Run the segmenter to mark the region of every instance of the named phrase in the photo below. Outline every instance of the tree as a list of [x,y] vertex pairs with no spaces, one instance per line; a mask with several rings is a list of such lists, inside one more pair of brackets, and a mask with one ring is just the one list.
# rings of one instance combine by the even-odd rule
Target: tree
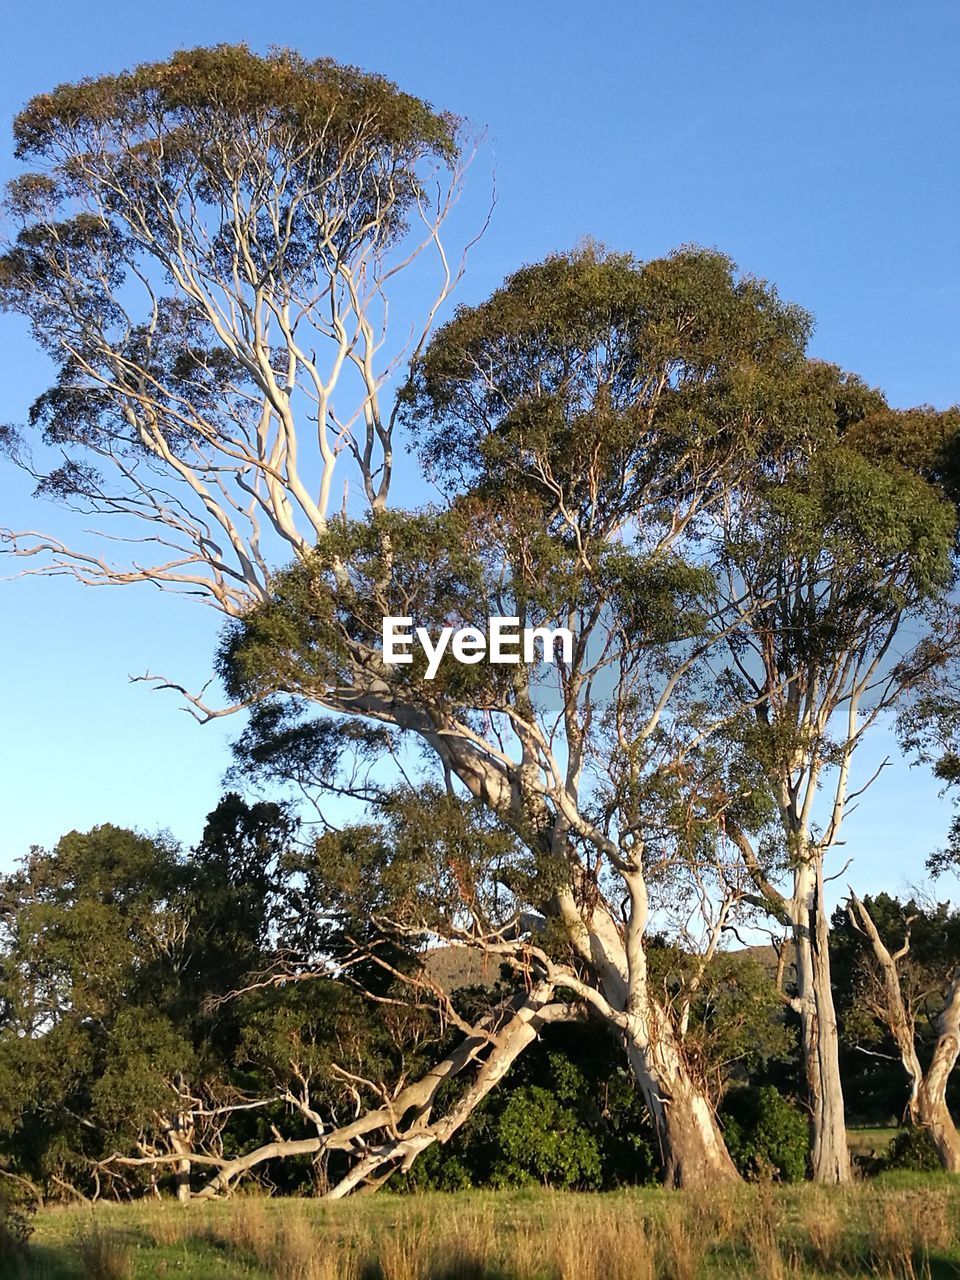
[[[695,559],[699,522],[761,433],[757,427],[778,368],[801,359],[806,319],[757,281],[737,279],[725,258],[694,250],[649,265],[587,249],[519,272],[484,305],[462,311],[433,338],[405,395],[405,413],[447,492],[443,510],[330,527],[309,563],[276,577],[273,600],[244,616],[226,638],[220,668],[234,698],[250,701],[284,697],[366,717],[422,738],[443,767],[516,843],[518,864],[486,873],[467,857],[462,899],[445,921],[429,923],[444,938],[516,960],[537,977],[576,994],[623,1036],[657,1130],[669,1181],[690,1182],[734,1176],[709,1102],[682,1048],[685,1003],[693,997],[700,971],[669,1008],[657,1000],[648,977],[645,936],[655,896],[675,902],[689,892],[708,917],[701,966],[709,961],[744,886],[717,858],[708,817],[693,817],[684,764],[724,715],[714,702],[705,658],[724,638],[716,623],[712,578]],[[575,637],[571,661],[552,667],[448,667],[429,680],[422,662],[390,670],[375,645],[384,616],[406,616],[431,631],[452,618],[481,628],[490,615],[515,616],[523,626],[570,627]],[[285,752],[297,718],[288,706],[267,711],[266,735],[279,723]],[[569,948],[562,959],[535,939],[557,927]],[[265,757],[260,718],[255,715],[248,757]]]
[[[6,1086],[2,1129],[16,1170],[49,1188],[107,1183],[127,1190],[126,1177],[158,1155],[175,1167],[180,1198],[190,1195],[191,1158],[217,1144],[227,1121],[267,1102],[251,1096],[238,1070],[245,1012],[234,1004],[209,1001],[228,994],[249,971],[266,968],[273,955],[264,916],[272,911],[271,899],[258,897],[264,883],[275,883],[281,854],[292,833],[291,823],[275,804],[245,805],[229,794],[209,817],[201,845],[188,857],[170,842],[107,825],[65,836],[52,851],[34,849],[20,869],[0,882],[0,1071]],[[117,1151],[138,1153],[131,1163],[118,1163],[111,1157]]]
[[[960,1173],[960,1137],[946,1100],[947,1083],[960,1053],[960,967],[957,963],[960,921],[945,903],[926,907],[913,901],[904,905],[884,894],[861,900],[851,891],[847,906],[847,939],[860,942],[855,951],[857,982],[851,1024],[861,1027],[854,1017],[861,1008],[868,1016],[865,1039],[870,1040],[870,1019],[882,1027],[895,1047],[910,1087],[905,1112],[911,1124],[928,1132],[944,1170]],[[837,927],[843,927],[842,913],[838,912]]]
[[110,825],[85,833],[70,832],[51,853],[34,848],[21,868],[2,883],[2,1031],[0,1035],[0,1069],[8,1082],[4,1121],[11,1156],[25,1175],[48,1184],[68,1183],[109,1151],[112,1141],[131,1142],[163,1112],[167,1126],[176,1095],[170,1083],[193,1067],[195,1051],[183,1029],[155,1005],[165,1003],[165,983],[157,978],[160,958],[175,951],[182,936],[182,871],[178,851],[168,842],[146,838]]
[[[871,729],[895,711],[921,682],[936,678],[957,648],[957,619],[947,597],[953,580],[956,527],[954,472],[959,420],[956,412],[892,411],[877,391],[832,367],[812,362],[781,385],[781,402],[773,417],[781,439],[762,454],[753,473],[720,509],[718,579],[727,581],[732,611],[747,624],[729,633],[728,688],[748,712],[737,721],[741,749],[733,753],[725,823],[767,908],[793,935],[798,985],[792,1001],[800,1019],[813,1129],[812,1166],[817,1181],[843,1181],[850,1177],[839,1066],[839,1045],[829,968],[828,915],[824,906],[825,858],[837,843],[846,812],[870,783],[850,789],[854,753]],[[925,445],[912,453],[901,449],[903,437]],[[789,887],[782,893],[774,882],[784,874]]]
[[[533,852],[567,879],[549,910],[572,936],[579,963],[604,977],[600,1006],[625,1035],[660,1135],[672,1181],[734,1176],[710,1108],[647,985],[642,940],[650,908],[645,860],[667,869],[673,855],[646,852],[646,834],[670,829],[666,737],[658,729],[671,696],[692,695],[693,670],[712,640],[701,603],[704,579],[680,548],[762,415],[762,376],[796,358],[806,319],[718,256],[693,252],[648,267],[586,251],[518,275],[487,306],[462,315],[417,366],[417,380],[384,418],[374,314],[390,276],[411,258],[405,220],[419,217],[434,248],[448,200],[427,217],[425,166],[457,167],[455,124],[375,78],[283,54],[260,60],[241,49],[202,51],[36,99],[16,121],[19,155],[44,161],[46,171],[19,179],[10,196],[24,229],[3,260],[4,302],[28,314],[61,370],[31,417],[50,442],[81,453],[40,481],[44,490],[104,512],[146,517],[152,546],[174,547],[172,560],[120,569],[48,541],[12,544],[26,554],[54,553],[47,567],[99,581],[145,580],[202,591],[242,624],[223,665],[242,702],[290,685],[332,710],[375,719],[422,738],[456,780]],[[561,683],[559,733],[536,713],[533,674],[436,700],[419,675],[403,680],[376,653],[381,617],[395,614],[423,560],[446,569],[424,615],[473,617],[466,595],[478,585],[529,620],[577,620],[578,658]],[[474,473],[446,513],[407,518],[385,510],[398,407],[431,424],[426,453]],[[285,671],[284,635],[270,636],[299,592],[315,601],[322,628],[319,672]],[[338,449],[358,467],[369,517],[330,525],[326,513]],[[612,729],[625,744],[608,798],[580,781],[600,736]],[[352,366],[362,402],[357,419],[331,417],[333,381]],[[615,907],[598,896],[608,872],[628,891],[631,922],[624,936]],[[272,575],[259,518],[303,568]],[[608,669],[617,672],[619,693],[604,711],[590,693]],[[662,790],[661,813],[638,819],[641,792]],[[724,888],[708,947],[715,947],[733,900]],[[307,491],[306,440],[313,438],[318,489]],[[121,486],[108,489],[85,455],[119,473]],[[322,338],[331,353],[326,380],[310,353]],[[675,670],[656,646],[678,636]],[[269,663],[249,658],[266,636]],[[596,976],[579,993],[596,1004]],[[477,717],[493,724],[492,738],[476,731]],[[452,281],[441,252],[443,296]],[[134,315],[134,286],[147,305]]]
[[[337,766],[336,787],[379,805],[386,766],[423,787],[417,743],[458,806],[473,804],[510,851],[501,870],[446,863],[461,897],[441,936],[510,961],[525,984],[443,1061],[456,1070],[483,1057],[473,1099],[481,1098],[550,1017],[568,1017],[571,998],[610,1026],[624,1045],[655,1125],[669,1182],[693,1184],[736,1177],[687,1039],[690,1009],[731,917],[757,889],[757,866],[726,851],[730,793],[704,787],[718,735],[755,708],[770,709],[785,672],[732,699],[716,668],[796,585],[766,574],[772,543],[750,549],[752,500],[761,493],[765,519],[776,503],[741,476],[775,476],[801,433],[808,317],[719,255],[691,249],[648,264],[588,247],[518,272],[482,306],[461,310],[427,345],[427,330],[456,280],[439,235],[460,183],[458,123],[373,76],[333,64],[221,46],[40,96],[16,120],[18,155],[40,167],[12,184],[8,205],[22,227],[0,262],[2,303],[29,316],[59,375],[31,412],[31,426],[59,460],[45,471],[9,431],[7,448],[50,494],[94,515],[99,530],[137,544],[127,564],[41,536],[8,534],[11,550],[93,583],[146,581],[199,595],[236,622],[225,638],[219,667],[237,705],[257,705],[250,753],[277,739],[304,779],[317,770],[311,748]],[[572,633],[572,654],[548,665],[448,666],[430,680],[421,662],[391,667],[380,644],[384,617],[484,626],[492,614]],[[666,999],[650,980],[647,947],[652,912],[680,902],[696,922],[700,957]],[[427,250],[439,265],[439,282],[410,344],[387,345],[386,288]],[[436,474],[443,496],[439,508],[412,514],[388,505],[395,437],[402,424]],[[355,1186],[462,1124],[463,1108],[423,1127],[436,1091],[420,1083],[416,1126],[360,1159]],[[731,513],[747,516],[740,590],[724,589],[736,539],[711,560],[704,541]],[[804,853],[795,914],[803,938],[819,865]],[[347,463],[360,483],[333,517],[333,472]],[[411,357],[411,377],[388,407],[383,388],[401,356]],[[378,1112],[350,1137],[384,1129]],[[403,927],[420,938],[426,920],[408,916]],[[303,723],[310,706],[338,719]],[[910,558],[899,529],[890,548]],[[199,717],[218,715],[188,694]],[[797,999],[812,1010],[809,982]]]
[[88,584],[151,582],[164,589],[198,595],[231,616],[269,595],[270,562],[303,556],[326,528],[339,456],[350,455],[371,509],[383,509],[392,472],[392,420],[380,411],[380,386],[405,348],[384,350],[389,286],[428,249],[438,261],[438,293],[426,309],[427,324],[456,279],[438,237],[459,185],[458,121],[397,90],[389,81],[325,60],[309,62],[286,50],[260,58],[241,45],[179,52],[168,61],[60,88],[32,100],[14,123],[17,156],[39,166],[10,183],[6,210],[21,229],[0,260],[1,305],[29,316],[38,342],[56,364],[57,378],[31,409],[30,426],[56,460],[45,470],[8,428],[7,449],[37,480],[38,490],[110,527],[109,554],[126,541],[133,562],[117,563],[91,545],[71,549],[59,540],[9,532],[4,537],[14,553],[43,559],[38,572],[70,574]]

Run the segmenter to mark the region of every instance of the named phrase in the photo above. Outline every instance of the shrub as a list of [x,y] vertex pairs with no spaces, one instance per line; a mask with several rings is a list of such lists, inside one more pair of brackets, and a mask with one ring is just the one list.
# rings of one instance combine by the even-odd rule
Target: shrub
[[400,1190],[434,1190],[452,1192],[470,1189],[475,1184],[471,1170],[459,1154],[451,1154],[438,1144],[434,1144],[422,1153],[405,1176],[405,1180],[396,1179],[390,1184]]
[[607,1039],[578,1032],[562,1038],[557,1027],[551,1031],[549,1043],[533,1046],[499,1089],[485,1099],[449,1144],[430,1146],[406,1174],[396,1175],[391,1185],[397,1190],[437,1189],[451,1192],[471,1186],[517,1186],[540,1184],[560,1189],[596,1190],[651,1181],[656,1169],[651,1130],[638,1091],[623,1068],[610,1069]]
[[933,1172],[940,1171],[942,1167],[937,1151],[929,1134],[924,1128],[908,1127],[900,1131],[890,1143],[880,1163],[880,1171],[897,1170],[908,1170],[922,1172]]
[[770,1176],[782,1181],[800,1181],[805,1177],[808,1146],[808,1126],[805,1117],[795,1104],[782,1096],[775,1087],[767,1085],[758,1087],[740,1087],[730,1092],[722,1104],[721,1113],[727,1147],[736,1165],[744,1176],[756,1178]]
[[595,1135],[586,1126],[574,1108],[561,1102],[551,1091],[535,1085],[527,1085],[514,1089],[493,1124],[491,1135],[500,1153],[493,1166],[491,1181],[497,1186],[515,1186],[534,1181],[558,1188],[596,1189],[600,1184],[602,1167],[600,1147]]
[[30,1208],[9,1195],[4,1189],[0,1188],[0,1265],[13,1265],[22,1258],[25,1248],[33,1229],[30,1219]]

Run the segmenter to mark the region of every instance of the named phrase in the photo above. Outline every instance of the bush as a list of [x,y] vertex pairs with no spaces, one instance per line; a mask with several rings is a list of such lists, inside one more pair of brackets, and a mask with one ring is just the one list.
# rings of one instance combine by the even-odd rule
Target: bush
[[801,1181],[806,1173],[808,1145],[808,1124],[802,1112],[771,1085],[756,1087],[740,1087],[730,1092],[722,1104],[721,1115],[727,1147],[740,1172],[747,1177],[758,1178],[771,1177],[781,1181]]
[[460,1155],[451,1153],[437,1143],[426,1149],[416,1160],[411,1169],[402,1177],[395,1176],[390,1185],[397,1190],[436,1190],[446,1192],[469,1190],[474,1184],[473,1173]]
[[490,1135],[500,1154],[493,1164],[490,1181],[496,1186],[519,1186],[533,1181],[563,1189],[596,1189],[600,1184],[602,1172],[601,1152],[597,1139],[574,1108],[562,1102],[551,1092],[534,1084],[513,1089],[504,1107],[493,1121]]
[[596,1190],[647,1182],[653,1179],[657,1165],[651,1141],[652,1132],[639,1094],[625,1069],[610,1069],[608,1044],[605,1037],[585,1036],[581,1028],[551,1028],[547,1042],[534,1044],[501,1087],[482,1102],[449,1144],[430,1146],[407,1173],[394,1175],[394,1190],[458,1190],[466,1187],[544,1185],[559,1189]]
[[943,1168],[930,1135],[924,1128],[909,1127],[901,1130],[891,1142],[880,1163],[880,1171],[905,1170],[923,1172],[937,1172]]
[[[33,1229],[30,1216],[33,1207],[20,1203],[0,1187],[0,1264],[11,1265],[21,1259]],[[6,1276],[7,1271],[0,1267],[0,1272]]]

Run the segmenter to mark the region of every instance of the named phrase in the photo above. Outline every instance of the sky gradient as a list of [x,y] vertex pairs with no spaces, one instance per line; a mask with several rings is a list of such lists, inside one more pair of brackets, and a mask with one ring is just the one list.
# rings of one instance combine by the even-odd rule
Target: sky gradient
[[[757,2],[533,3],[272,3],[118,5],[47,0],[41,11],[21,4],[5,15],[0,71],[0,179],[14,175],[9,122],[28,98],[59,83],[165,57],[177,47],[246,40],[258,52],[279,44],[382,72],[411,92],[468,118],[485,135],[459,216],[480,225],[495,183],[497,201],[491,225],[472,257],[459,299],[479,301],[516,267],[589,237],[647,259],[691,241],[720,249],[816,314],[812,351],[880,385],[895,406],[960,401],[960,176],[958,172],[960,7],[950,0],[809,1],[792,5]],[[221,721],[201,728],[167,695],[128,682],[128,675],[158,670],[196,688],[207,679],[219,625],[217,614],[144,588],[86,590],[64,580],[0,582],[0,869],[7,869],[32,843],[51,844],[65,831],[105,821],[169,830],[191,843],[217,798],[235,725]],[[848,876],[859,889],[900,889],[921,879],[924,857],[945,835],[952,811],[927,774],[899,763],[892,737],[880,735],[862,757],[864,774],[889,752],[895,760],[849,822],[847,854],[856,857]],[[21,422],[48,373],[20,319],[0,316],[0,422]],[[0,525],[56,529],[57,510],[32,500],[24,477],[0,464]]]

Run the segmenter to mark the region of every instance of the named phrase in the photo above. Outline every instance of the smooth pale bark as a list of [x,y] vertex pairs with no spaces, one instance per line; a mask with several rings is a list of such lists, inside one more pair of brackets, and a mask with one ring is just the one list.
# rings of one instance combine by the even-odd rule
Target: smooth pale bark
[[879,968],[883,986],[882,1016],[897,1047],[910,1084],[910,1092],[907,1109],[912,1123],[927,1130],[936,1148],[943,1168],[949,1173],[960,1173],[960,1135],[946,1102],[946,1086],[960,1054],[960,967],[954,972],[939,1021],[938,1037],[927,1071],[923,1073],[916,1048],[915,1021],[903,998],[897,962],[909,952],[909,935],[898,952],[891,953],[884,943],[865,904],[852,893],[848,910],[854,926],[867,937]]
[[[597,908],[588,919],[576,908],[570,917],[571,896],[560,913],[573,927],[578,949],[589,959],[593,976],[587,982],[565,966],[554,967],[544,956],[550,975],[527,992],[499,1006],[443,1060],[389,1103],[365,1113],[348,1124],[312,1138],[274,1141],[229,1161],[193,1152],[193,1164],[216,1169],[198,1195],[202,1199],[227,1192],[236,1180],[268,1160],[340,1150],[357,1157],[347,1172],[327,1193],[327,1198],[340,1198],[352,1192],[374,1188],[397,1170],[409,1168],[419,1154],[433,1144],[446,1142],[498,1084],[547,1023],[583,1018],[585,1006],[607,1024],[625,1050],[634,1076],[646,1104],[657,1135],[667,1186],[694,1188],[740,1180],[726,1147],[712,1104],[690,1070],[668,1011],[648,993],[644,963],[634,955],[632,974],[623,933],[605,911]],[[474,1078],[449,1112],[433,1119],[432,1114],[442,1083],[476,1067]],[[127,1165],[181,1163],[183,1154],[152,1159],[114,1157],[115,1162]],[[582,998],[582,1005],[553,1002],[554,990],[566,988]]]
[[830,970],[828,917],[824,905],[822,857],[809,856],[796,870],[794,895],[788,906],[796,955],[797,995],[792,1004],[800,1016],[802,1050],[811,1114],[811,1171],[814,1182],[837,1184],[849,1181],[852,1175],[846,1132],[843,1094],[839,1063],[839,1037]]
[[948,1080],[960,1054],[960,968],[954,974],[940,1020],[939,1035],[930,1065],[921,1083],[917,1099],[917,1109],[920,1122],[928,1131],[937,1149],[943,1168],[950,1173],[960,1173],[960,1136],[946,1102],[946,1088]]
[[666,1186],[697,1187],[739,1180],[739,1175],[725,1145],[712,1103],[690,1070],[667,1010],[650,995],[642,938],[646,909],[640,901],[640,880],[631,886],[636,914],[623,932],[606,911],[597,906],[587,915],[575,907],[572,894],[558,895],[558,907],[575,947],[596,973],[599,998],[591,1006],[622,1035],[631,1067],[657,1135]]
[[657,1135],[664,1172],[664,1184],[670,1187],[694,1188],[739,1181],[739,1175],[728,1152],[712,1106],[701,1088],[696,1085],[676,1046],[661,1038],[656,1045],[629,1045],[628,1057]]
[[190,1182],[191,1170],[190,1158],[184,1157],[179,1162],[176,1168],[176,1184],[177,1198],[182,1204],[191,1198]]
[[873,1012],[880,1012],[896,1045],[909,1082],[909,1095],[905,1111],[913,1124],[919,1123],[919,1097],[924,1073],[916,1050],[915,1031],[915,1019],[904,1003],[897,962],[909,952],[909,935],[900,949],[892,954],[885,945],[865,904],[851,892],[848,914],[854,927],[869,940],[874,957],[879,966],[883,992],[883,999],[879,1010],[874,1007]]
[[[325,1198],[338,1199],[364,1186],[376,1185],[396,1170],[409,1168],[418,1154],[435,1143],[447,1141],[463,1124],[479,1103],[497,1086],[523,1051],[533,1043],[546,1023],[578,1019],[580,1011],[566,1004],[552,1003],[553,984],[538,984],[530,993],[500,1006],[485,1020],[474,1035],[466,1037],[448,1057],[382,1107],[360,1115],[355,1121],[314,1138],[269,1143],[233,1160],[219,1162],[219,1169],[197,1195],[205,1199],[227,1191],[240,1176],[270,1159],[338,1150],[356,1154],[359,1158],[343,1178],[328,1191]],[[431,1114],[442,1084],[478,1063],[477,1076],[448,1113],[432,1121]]]
[[538,1002],[525,1005],[497,1035],[496,1045],[466,1092],[443,1118],[421,1130],[399,1139],[391,1139],[371,1151],[338,1183],[328,1192],[326,1198],[335,1199],[342,1198],[361,1185],[398,1169],[408,1170],[418,1155],[434,1144],[447,1142],[466,1121],[476,1108],[499,1084],[518,1058],[535,1040],[546,1023],[565,1018],[565,1006],[543,1006]]
[[[839,1035],[832,987],[829,948],[829,923],[823,892],[823,851],[808,845],[793,867],[793,895],[787,898],[768,879],[745,832],[730,825],[729,833],[739,848],[747,870],[761,895],[760,900],[780,922],[789,928],[794,946],[797,995],[788,1001],[801,1020],[801,1043],[811,1120],[811,1169],[813,1180],[827,1184],[845,1183],[853,1177],[847,1142],[842,1087],[839,1064]],[[795,799],[785,790],[781,808],[784,829],[795,834],[803,830],[804,819],[794,812]]]

